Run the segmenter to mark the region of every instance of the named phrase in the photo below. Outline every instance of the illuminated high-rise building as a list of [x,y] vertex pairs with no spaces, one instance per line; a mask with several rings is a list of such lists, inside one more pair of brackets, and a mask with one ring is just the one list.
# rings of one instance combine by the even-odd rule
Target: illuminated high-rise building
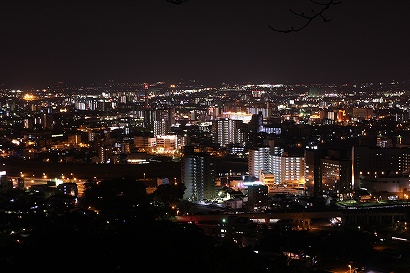
[[249,175],[253,176],[259,179],[260,173],[262,171],[268,173],[272,173],[272,157],[270,154],[270,148],[268,147],[253,147],[249,149],[248,160],[248,169]]
[[305,158],[305,182],[306,192],[310,195],[316,195],[320,193],[321,189],[321,182],[320,163],[320,159],[325,157],[326,151],[325,149],[319,149],[315,146],[310,146],[305,148],[304,154]]
[[326,158],[320,159],[321,179],[321,189],[323,193],[327,193],[344,194],[351,190],[351,160],[345,160]]
[[216,195],[215,182],[215,167],[213,157],[209,153],[201,152],[195,152],[193,146],[185,146],[183,152],[184,154],[181,163],[181,181],[185,186],[186,188],[184,192],[183,199],[193,202],[197,202],[214,199]]
[[290,188],[305,189],[305,159],[303,154],[292,154],[283,151],[282,153],[273,155],[272,158],[273,173],[275,178],[275,184],[282,185]]
[[226,118],[219,118],[219,119],[212,121],[212,138],[214,143],[218,143],[221,147],[225,147],[226,145],[231,144],[243,143],[244,139],[244,135],[245,133],[241,124],[244,123],[240,120],[234,120]]

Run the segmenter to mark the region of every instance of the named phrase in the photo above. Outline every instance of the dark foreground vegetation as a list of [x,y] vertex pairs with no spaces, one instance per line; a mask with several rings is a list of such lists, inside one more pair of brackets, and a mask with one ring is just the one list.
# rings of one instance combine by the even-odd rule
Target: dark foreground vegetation
[[[68,204],[62,199],[48,198],[24,191],[11,191],[1,196],[0,268],[3,272],[30,270],[46,272],[129,272],[147,269],[151,272],[171,271],[184,272],[213,272],[217,273],[234,272],[312,273],[327,272],[336,264],[341,264],[347,268],[347,263],[364,264],[381,256],[374,249],[375,237],[370,233],[365,233],[353,230],[325,231],[298,231],[281,228],[255,228],[259,243],[254,247],[243,247],[228,238],[207,235],[202,228],[193,224],[173,222],[174,205],[181,199],[184,190],[184,186],[167,184],[159,186],[153,194],[147,194],[144,185],[131,178],[121,178],[87,183],[84,196],[76,205]],[[306,254],[315,258],[317,263],[302,259],[290,261],[283,253],[287,251]],[[390,256],[382,258],[387,267],[394,262],[395,257]]]

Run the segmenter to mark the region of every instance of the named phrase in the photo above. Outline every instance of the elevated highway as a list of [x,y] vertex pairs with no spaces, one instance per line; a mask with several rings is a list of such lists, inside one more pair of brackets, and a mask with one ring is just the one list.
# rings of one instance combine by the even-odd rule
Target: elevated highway
[[343,217],[342,211],[316,211],[308,212],[302,211],[304,212],[286,212],[264,213],[250,213],[228,214],[215,214],[193,215],[182,215],[176,216],[175,221],[180,222],[187,222],[201,225],[199,224],[221,223],[229,219],[229,217],[240,217],[247,218],[257,223],[262,224],[273,224],[280,220],[291,220],[295,224],[302,229],[309,229],[311,224],[311,220],[318,219],[330,219],[338,217]]
[[274,224],[280,220],[287,220],[293,223],[294,226],[300,229],[309,229],[311,226],[311,221],[317,221],[330,220],[334,218],[338,218],[342,224],[357,226],[364,225],[375,225],[382,224],[391,226],[398,222],[410,221],[410,207],[399,204],[394,206],[362,207],[363,208],[355,207],[330,211],[311,211],[289,212],[257,213],[245,213],[231,214],[227,213],[223,214],[184,215],[176,216],[175,221],[180,222],[188,222],[201,225],[202,224],[216,224],[234,217],[241,217],[249,219],[256,223],[269,225]]

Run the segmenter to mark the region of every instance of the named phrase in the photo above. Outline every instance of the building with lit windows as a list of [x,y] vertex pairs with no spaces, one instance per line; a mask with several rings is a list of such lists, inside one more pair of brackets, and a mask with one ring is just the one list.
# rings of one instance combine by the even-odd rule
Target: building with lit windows
[[77,197],[78,195],[78,188],[77,183],[73,182],[66,182],[57,185],[57,190],[63,194],[66,195]]
[[160,136],[156,136],[156,148],[159,149],[166,151],[170,151],[171,152],[177,149],[177,136],[175,135],[164,135]]
[[311,142],[308,146],[307,144],[304,151],[305,163],[305,183],[306,193],[313,195],[333,193],[345,193],[352,190],[351,179],[352,174],[351,151],[350,149],[344,149],[326,148]]
[[167,130],[168,125],[166,120],[162,119],[163,120],[157,120],[153,121],[153,127],[154,135],[157,135],[162,136],[167,134]]
[[130,143],[128,142],[122,141],[124,142],[120,142],[119,145],[120,152],[123,154],[130,154],[131,152]]
[[266,117],[270,117],[271,116],[273,111],[271,107],[273,106],[268,102],[262,107],[249,107],[247,110],[248,113],[253,115],[254,114],[261,114]]
[[362,188],[364,188],[378,200],[387,200],[406,199],[410,199],[410,173],[394,174],[396,173],[383,173],[385,174],[371,175],[362,175],[360,178],[360,184]]
[[316,146],[312,145],[305,148],[304,154],[305,158],[305,184],[306,192],[310,195],[316,195],[320,193],[321,189],[321,184],[320,163],[320,159],[324,157],[326,153],[326,149],[320,149]]
[[71,134],[66,138],[68,138],[67,142],[72,145],[77,145],[81,143],[82,142],[81,135],[79,134]]
[[222,148],[229,144],[243,143],[245,138],[244,135],[244,130],[242,126],[243,122],[242,120],[236,120],[225,118],[219,118],[219,119],[212,121],[212,140],[214,143],[218,143]]
[[376,142],[376,146],[383,148],[391,148],[395,145],[393,145],[393,140],[390,138],[381,136],[377,136]]
[[295,154],[291,154],[283,151],[282,153],[273,155],[272,158],[272,172],[275,178],[275,184],[276,184],[290,188],[305,189],[305,176],[304,178],[305,170],[305,159],[303,154],[299,155]]
[[269,204],[268,193],[268,186],[264,185],[259,185],[255,184],[255,185],[248,186],[247,190],[248,194],[248,199],[247,204],[248,210],[256,212],[259,211],[263,211],[267,208]]
[[171,125],[175,123],[175,113],[174,109],[161,109],[153,111],[152,110],[152,115],[153,131],[154,135],[166,135],[170,133],[171,129]]
[[184,192],[183,199],[192,202],[200,202],[206,200],[213,200],[216,196],[214,159],[209,153],[203,152],[195,152],[193,146],[185,146],[183,150],[183,156],[181,162],[181,181],[185,186],[186,188]]
[[99,163],[110,163],[110,161],[112,153],[112,149],[111,145],[103,145],[99,147],[98,152]]
[[271,173],[267,173],[263,171],[261,171],[259,176],[259,180],[262,184],[267,186],[268,188],[268,193],[271,194],[271,193],[273,194],[277,192],[276,190],[277,188],[275,184],[275,178],[273,174]]
[[243,122],[244,123],[249,123],[252,117],[252,114],[249,114],[245,112],[224,112],[219,116],[222,118],[226,118],[232,120],[239,120]]
[[87,138],[88,142],[92,142],[97,141],[98,137],[97,131],[96,133],[94,130],[89,130],[87,131],[88,139]]
[[410,171],[410,148],[406,147],[402,148],[384,148],[372,146],[352,146],[352,183],[354,184],[354,188],[361,188],[360,184],[361,176],[374,175],[372,176],[387,174],[387,173],[400,174],[405,173]]
[[253,176],[259,179],[260,179],[260,175],[261,171],[265,172],[266,173],[272,173],[272,157],[270,153],[270,147],[253,147],[248,150],[248,169],[249,175]]
[[13,187],[13,182],[9,179],[8,179],[6,171],[0,171],[0,192],[5,192],[10,191]]
[[156,146],[156,141],[157,141],[155,137],[143,136],[134,136],[133,141],[135,149],[136,148],[151,149],[155,148]]
[[351,115],[353,119],[358,120],[367,120],[371,119],[374,115],[374,112],[372,108],[357,108],[353,107],[355,108],[348,109],[351,110]]
[[338,160],[326,158],[320,159],[321,179],[321,189],[323,193],[327,193],[346,194],[352,189],[351,184],[351,160]]

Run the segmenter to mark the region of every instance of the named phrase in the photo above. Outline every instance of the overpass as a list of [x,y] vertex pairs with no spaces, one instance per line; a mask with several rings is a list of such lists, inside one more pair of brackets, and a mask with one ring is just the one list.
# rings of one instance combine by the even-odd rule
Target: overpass
[[280,220],[291,220],[298,228],[303,229],[309,229],[311,224],[311,219],[330,219],[338,217],[340,218],[344,217],[342,211],[315,211],[307,212],[303,211],[301,212],[286,212],[264,213],[254,213],[222,214],[215,214],[193,215],[179,215],[175,217],[175,222],[187,222],[196,224],[200,225],[201,224],[220,223],[224,221],[228,220],[229,217],[240,217],[247,218],[257,223],[262,224],[273,224]]
[[373,207],[354,207],[350,209],[343,209],[331,211],[311,211],[289,212],[257,213],[238,213],[193,215],[180,215],[175,217],[175,221],[180,222],[188,222],[198,224],[216,224],[228,220],[229,217],[241,217],[249,219],[256,223],[269,225],[274,224],[280,220],[289,220],[299,229],[310,229],[312,220],[322,220],[326,219],[339,218],[343,224],[356,226],[365,225],[375,225],[382,224],[391,226],[400,221],[410,221],[410,208],[401,204]]

